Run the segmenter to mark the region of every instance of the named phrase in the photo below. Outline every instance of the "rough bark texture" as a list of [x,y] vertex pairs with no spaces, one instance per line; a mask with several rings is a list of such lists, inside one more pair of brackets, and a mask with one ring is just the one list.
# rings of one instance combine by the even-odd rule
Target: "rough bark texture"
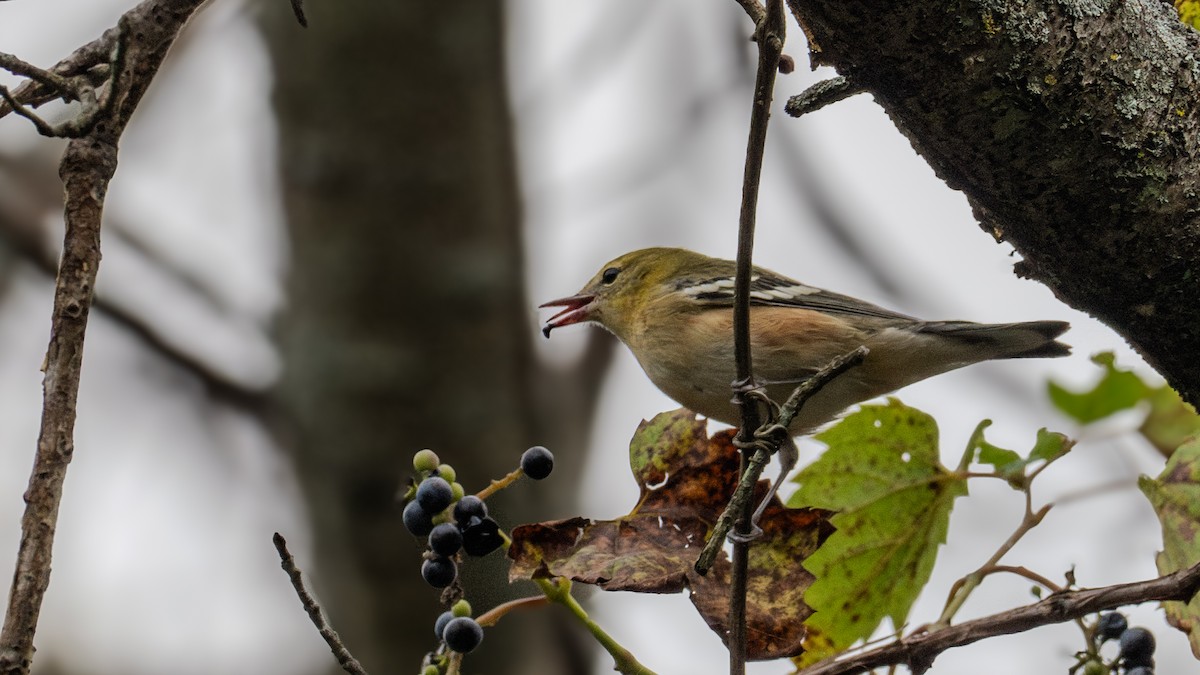
[[[571,489],[570,467],[577,467],[589,402],[563,387],[549,390],[557,405],[535,405],[532,305],[524,296],[518,194],[504,71],[502,5],[486,0],[446,3],[347,1],[309,7],[309,29],[299,29],[283,3],[272,4],[266,24],[275,63],[285,201],[294,248],[290,308],[282,329],[288,371],[282,393],[298,433],[293,445],[316,529],[318,565],[312,567],[315,590],[350,650],[373,675],[416,672],[423,654],[437,647],[432,630],[439,592],[423,582],[419,572],[424,545],[402,528],[397,492],[406,488],[413,452],[428,446],[454,467],[469,492],[514,469],[523,450],[537,442],[558,451],[560,472],[541,484],[522,483],[488,503],[503,526],[552,517],[551,490]],[[567,624],[554,609],[511,615],[486,633],[487,665],[466,667],[491,673],[584,673],[590,668],[561,633]],[[538,593],[532,585],[509,590],[502,553],[465,563],[467,597],[479,613],[515,593]],[[523,633],[547,636],[529,649],[505,649]],[[551,418],[574,403],[574,412]]]
[[1118,331],[1193,404],[1200,403],[1200,231],[1196,181],[1200,171],[1200,33],[1181,23],[1170,4],[1159,0],[925,0],[901,4],[879,1],[787,0],[809,37],[815,63],[832,65],[871,93],[944,181],[966,194],[986,232],[1011,243],[1024,258],[1016,273],[1043,282],[1063,301],[1096,317]]

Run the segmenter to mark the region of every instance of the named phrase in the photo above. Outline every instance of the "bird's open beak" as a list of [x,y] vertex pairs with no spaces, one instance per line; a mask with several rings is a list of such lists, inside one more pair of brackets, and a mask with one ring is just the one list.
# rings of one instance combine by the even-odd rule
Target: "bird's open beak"
[[590,316],[589,308],[594,299],[593,295],[582,294],[550,301],[542,304],[538,308],[557,307],[563,307],[563,309],[549,318],[543,328],[543,335],[548,338],[552,329],[589,320]]

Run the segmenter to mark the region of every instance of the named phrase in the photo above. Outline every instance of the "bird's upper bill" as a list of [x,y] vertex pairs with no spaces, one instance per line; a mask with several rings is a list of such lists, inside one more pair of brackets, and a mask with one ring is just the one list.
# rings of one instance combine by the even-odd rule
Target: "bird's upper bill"
[[564,308],[549,318],[543,328],[543,335],[548,338],[552,329],[567,325],[586,321],[590,319],[590,306],[596,297],[587,293],[545,302],[538,308],[557,307]]

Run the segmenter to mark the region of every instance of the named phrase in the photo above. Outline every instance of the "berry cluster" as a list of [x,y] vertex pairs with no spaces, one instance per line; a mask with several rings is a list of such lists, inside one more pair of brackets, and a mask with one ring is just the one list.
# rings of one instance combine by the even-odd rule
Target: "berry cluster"
[[457,579],[457,565],[455,558],[461,550],[472,556],[484,556],[498,548],[503,542],[497,522],[488,516],[486,506],[482,500],[472,495],[465,495],[461,484],[455,482],[456,472],[449,464],[441,464],[434,451],[426,449],[414,454],[413,467],[423,478],[417,486],[413,498],[403,509],[403,521],[407,529],[417,537],[427,537],[429,550],[422,566],[422,576],[434,588],[447,588]]
[[[428,549],[424,555],[421,573],[426,582],[436,588],[449,588],[457,579],[461,552],[478,557],[485,556],[500,547],[505,539],[496,521],[489,516],[487,506],[480,497],[466,494],[453,467],[442,463],[432,450],[425,449],[414,454],[413,467],[418,477],[406,495],[408,501],[403,510],[403,524],[414,536],[427,538]],[[467,600],[459,599],[450,610],[442,613],[435,622],[435,634],[448,650],[461,654],[474,650],[482,641],[483,629],[471,615],[471,608]],[[521,469],[512,473],[503,483],[508,484],[523,474],[537,481],[546,478],[553,470],[553,455],[545,447],[535,446],[526,451],[521,457]],[[427,660],[423,673],[434,675],[441,672],[438,665]]]
[[1126,617],[1118,612],[1110,612],[1100,615],[1093,631],[1093,639],[1097,647],[1111,640],[1118,641],[1119,653],[1117,659],[1111,665],[1111,673],[1123,673],[1123,675],[1154,675],[1154,654],[1156,646],[1154,635],[1147,629],[1140,627],[1129,627]]

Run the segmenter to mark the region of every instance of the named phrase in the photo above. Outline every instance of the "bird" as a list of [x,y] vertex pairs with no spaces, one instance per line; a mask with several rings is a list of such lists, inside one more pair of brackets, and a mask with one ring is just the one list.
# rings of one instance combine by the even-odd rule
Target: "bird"
[[[986,360],[1068,356],[1071,348],[1056,339],[1070,328],[1067,322],[1050,320],[992,324],[963,321],[925,321],[848,296],[810,286],[762,267],[753,267],[749,289],[751,354],[754,383],[780,404],[798,386],[831,361],[862,346],[870,350],[861,362],[834,379],[807,401],[787,429],[794,436],[810,433],[837,418],[846,408],[942,373]],[[736,263],[684,249],[658,247],[631,251],[605,264],[575,295],[545,302],[540,308],[560,308],[542,327],[547,339],[555,328],[589,321],[608,330],[628,347],[652,383],[678,404],[712,420],[739,427],[742,414],[731,393],[736,373],[733,328],[733,312]]]

